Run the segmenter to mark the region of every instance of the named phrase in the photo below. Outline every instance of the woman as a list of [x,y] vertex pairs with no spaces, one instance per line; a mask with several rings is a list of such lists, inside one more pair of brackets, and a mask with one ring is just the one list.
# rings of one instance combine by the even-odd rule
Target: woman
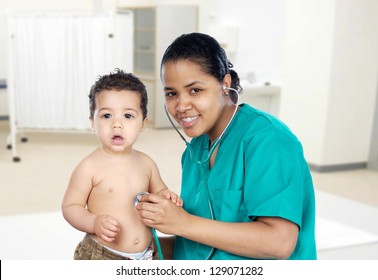
[[[165,93],[165,103],[168,112],[180,125],[187,136],[193,138],[182,156],[182,179],[181,196],[184,202],[184,208],[178,207],[167,199],[153,194],[144,196],[137,208],[144,224],[165,233],[175,235],[173,257],[179,259],[316,259],[316,249],[314,232],[315,224],[315,201],[313,184],[300,142],[284,124],[274,117],[245,104],[238,105],[235,91],[240,92],[239,78],[232,65],[227,59],[225,52],[214,38],[200,33],[192,33],[180,36],[168,47],[163,57],[161,67],[161,77]],[[215,148],[209,159],[209,151]]]

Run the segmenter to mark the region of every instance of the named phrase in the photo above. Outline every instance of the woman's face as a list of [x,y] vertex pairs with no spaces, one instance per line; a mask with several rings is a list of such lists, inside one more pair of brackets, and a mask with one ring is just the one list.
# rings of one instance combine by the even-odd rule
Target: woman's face
[[198,64],[185,60],[169,61],[164,64],[162,68],[162,79],[165,95],[165,100],[168,112],[180,125],[189,137],[197,137],[203,134],[207,134],[211,141],[214,141],[221,133],[228,122],[227,113],[227,100],[224,94],[223,86],[229,86],[228,81],[223,84],[213,77],[203,72]]

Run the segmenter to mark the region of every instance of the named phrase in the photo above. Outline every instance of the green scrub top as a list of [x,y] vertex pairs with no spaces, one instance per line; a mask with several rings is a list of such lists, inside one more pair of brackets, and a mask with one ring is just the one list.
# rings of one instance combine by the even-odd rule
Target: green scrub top
[[[289,259],[316,259],[315,228],[315,195],[311,175],[303,154],[302,146],[298,140],[284,124],[276,118],[266,113],[253,108],[246,104],[242,104],[220,142],[215,162],[211,170],[209,170],[209,162],[203,165],[216,220],[227,222],[253,222],[259,216],[281,217],[291,221],[299,226],[299,232],[297,244]],[[181,196],[184,202],[184,209],[191,214],[202,217],[211,218],[199,164],[192,161],[189,151],[185,150],[182,157],[182,179]],[[202,244],[177,236],[174,245],[174,259],[184,259],[189,260],[206,259],[211,249],[206,245]],[[191,140],[195,159],[206,160],[210,141],[205,134]],[[248,258],[231,254],[217,249],[212,259],[216,260],[247,259]]]

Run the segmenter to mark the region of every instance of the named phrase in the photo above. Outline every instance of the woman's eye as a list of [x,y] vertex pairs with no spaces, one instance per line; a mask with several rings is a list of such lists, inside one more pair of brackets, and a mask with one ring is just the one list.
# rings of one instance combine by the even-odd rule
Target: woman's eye
[[193,88],[192,90],[191,88],[191,94],[197,94],[201,92],[202,90],[197,88]]
[[167,98],[175,96],[177,94],[174,92],[165,92],[165,97],[167,97]]
[[107,119],[111,118],[111,114],[107,113],[108,114],[105,114],[101,117]]

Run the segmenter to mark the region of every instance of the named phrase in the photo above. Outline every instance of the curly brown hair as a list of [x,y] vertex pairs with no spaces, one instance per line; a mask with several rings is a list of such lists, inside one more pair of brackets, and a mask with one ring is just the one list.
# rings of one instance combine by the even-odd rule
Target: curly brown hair
[[118,90],[116,91],[125,90],[129,90],[140,94],[141,98],[141,102],[140,106],[143,114],[143,119],[147,118],[147,111],[148,97],[145,85],[141,81],[141,80],[131,73],[127,73],[117,67],[114,71],[106,75],[99,76],[96,82],[92,86],[90,90],[89,99],[90,119],[93,119],[96,105],[96,98],[102,91],[107,90]]

